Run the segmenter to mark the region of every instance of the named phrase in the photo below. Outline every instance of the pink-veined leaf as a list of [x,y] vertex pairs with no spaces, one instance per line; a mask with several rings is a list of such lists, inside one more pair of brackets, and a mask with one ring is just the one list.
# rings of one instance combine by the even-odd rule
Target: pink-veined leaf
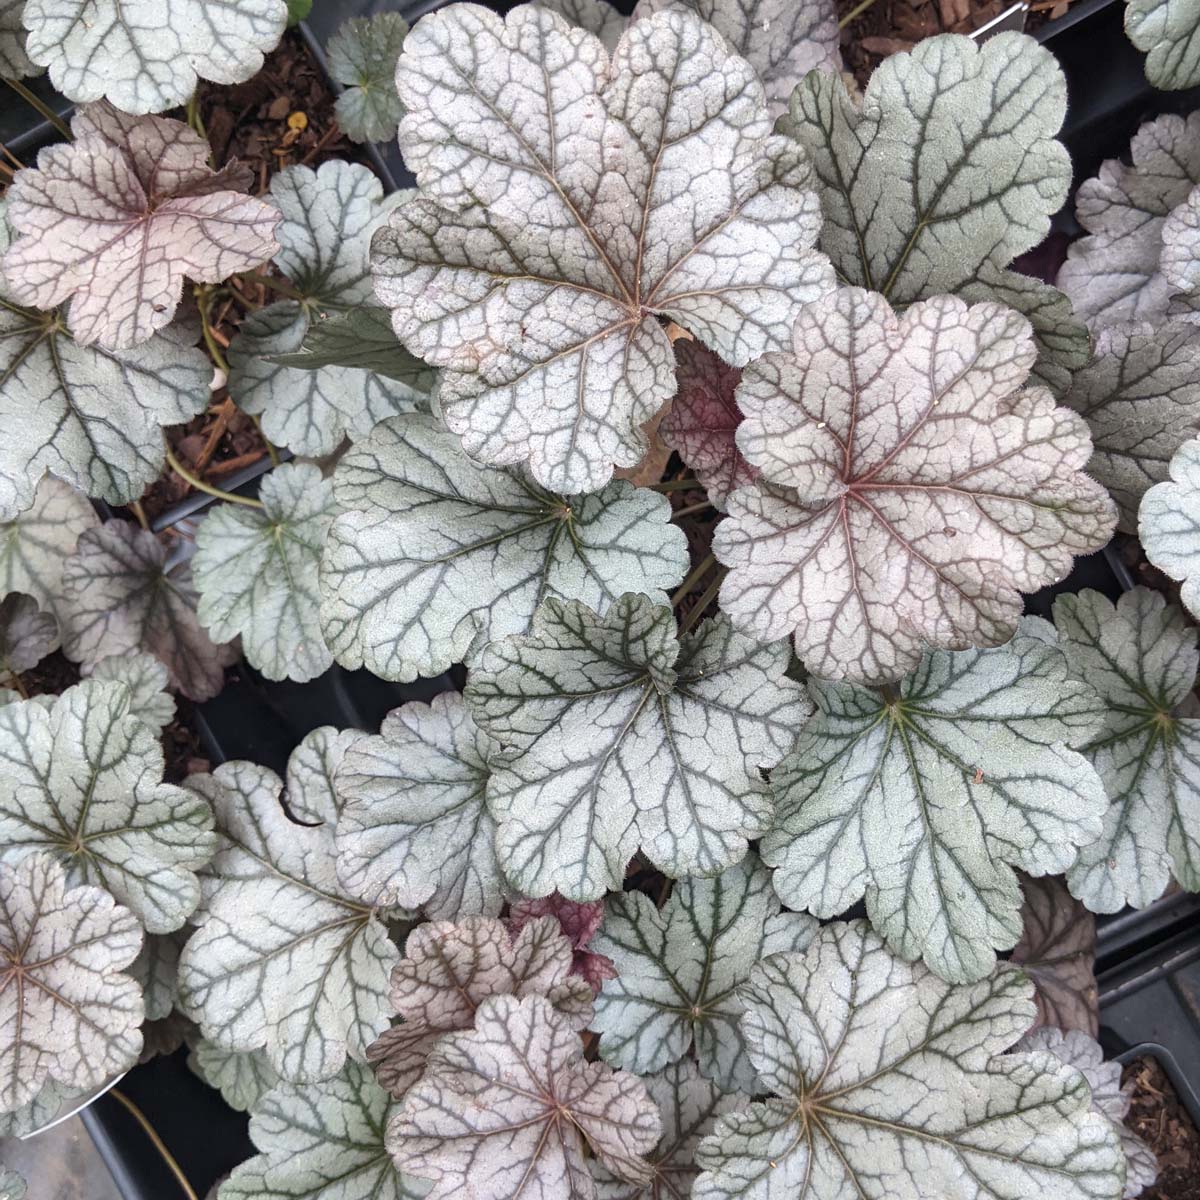
[[541,917],[553,917],[571,944],[573,951],[572,974],[582,977],[596,993],[605,981],[616,977],[616,970],[611,959],[588,949],[590,943],[599,930],[604,918],[604,901],[580,902],[573,901],[554,892],[544,898],[518,898],[509,907],[509,928],[515,935],[530,922]]

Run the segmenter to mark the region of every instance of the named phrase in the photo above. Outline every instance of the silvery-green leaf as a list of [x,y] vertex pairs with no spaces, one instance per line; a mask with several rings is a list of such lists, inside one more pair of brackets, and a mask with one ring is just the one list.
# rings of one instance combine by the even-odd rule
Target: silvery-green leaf
[[634,14],[634,21],[669,7],[690,9],[724,36],[736,52],[751,64],[764,86],[769,109],[774,117],[785,112],[793,90],[809,72],[818,69],[835,73],[842,71],[837,7],[829,0],[640,0]]
[[27,1192],[25,1180],[14,1170],[0,1165],[0,1200],[25,1200]]
[[398,208],[374,241],[376,295],[392,310],[397,335],[412,352],[442,371],[437,399],[441,415],[472,458],[495,465],[526,464],[539,485],[568,493],[599,489],[617,466],[634,466],[646,452],[643,426],[674,393],[674,357],[659,315],[675,320],[736,366],[784,342],[799,304],[828,292],[833,278],[826,260],[811,249],[820,223],[807,160],[797,145],[772,134],[762,86],[720,35],[691,12],[671,10],[637,21],[619,43],[611,63],[598,39],[534,4],[518,7],[504,20],[473,5],[457,4],[423,18],[407,37],[396,80],[405,111],[399,143],[424,193]]
[[33,1099],[13,1111],[0,1114],[0,1138],[21,1137],[42,1129],[51,1123],[69,1103],[73,1105],[88,1094],[93,1088],[75,1089],[65,1089],[49,1079]]
[[279,1084],[279,1077],[264,1051],[239,1052],[228,1050],[214,1042],[201,1038],[189,1052],[187,1062],[192,1071],[208,1085],[220,1091],[225,1102],[238,1111],[248,1111],[255,1107],[264,1095]]
[[[0,982],[0,1027],[7,1031],[0,1045],[0,1112],[11,1113],[34,1100],[47,1083],[74,1090],[90,1089],[134,1064],[141,1047],[142,998],[138,984],[123,971],[137,956],[143,936],[136,917],[101,888],[86,886],[69,888],[64,869],[47,854],[29,854],[16,863],[0,862]],[[13,706],[0,710],[1,719]]]
[[1154,87],[1162,89],[1186,89],[1200,84],[1200,4],[1195,0],[1129,0],[1125,15],[1125,28],[1130,40],[1138,49],[1147,52],[1145,70],[1147,78]]
[[1141,126],[1130,145],[1131,166],[1116,159],[1104,162],[1097,176],[1082,183],[1075,197],[1076,216],[1089,235],[1072,243],[1057,282],[1070,297],[1076,312],[1095,328],[1131,320],[1155,321],[1166,314],[1172,287],[1160,269],[1164,221],[1200,181],[1200,112],[1187,118],[1169,113]]
[[304,166],[289,167],[273,178],[269,195],[283,216],[277,231],[279,249],[273,262],[286,275],[300,300],[283,300],[249,316],[230,346],[229,392],[244,411],[261,416],[263,429],[271,440],[306,456],[331,454],[345,436],[362,437],[381,419],[412,408],[420,395],[412,385],[336,364],[308,371],[275,363],[274,358],[299,352],[311,326],[325,312],[357,307],[372,297],[368,260],[371,237],[388,212],[380,181],[366,166],[333,160],[314,170]]
[[591,1161],[630,1182],[648,1183],[652,1171],[645,1158],[661,1137],[662,1124],[643,1084],[635,1076],[584,1060],[579,1037],[570,1023],[541,996],[503,996],[487,998],[476,1013],[474,1030],[447,1035],[432,1049],[426,1073],[408,1093],[386,1129],[386,1144],[398,1168],[416,1178],[432,1181],[429,1200],[454,1200],[469,1194],[475,1200],[507,1200],[518,1195],[534,1200],[594,1196]]
[[1191,714],[1189,698],[1200,662],[1194,626],[1158,593],[1138,587],[1122,595],[1116,607],[1095,590],[1057,597],[1054,607],[1055,623],[1073,674],[1097,690],[1105,707],[1105,722],[1085,748],[1111,800],[1101,835],[1081,849],[1078,862],[1067,875],[1071,891],[1094,912],[1117,912],[1127,904],[1144,908],[1161,894],[1173,875],[1186,890],[1200,891],[1200,720]]
[[995,965],[994,949],[1014,946],[1021,934],[1020,891],[1013,866],[1034,874],[1065,872],[1081,847],[1097,838],[1108,803],[1100,777],[1078,750],[1100,731],[1104,718],[1103,703],[1089,685],[1070,678],[1062,651],[1020,632],[1009,644],[995,649],[928,653],[913,672],[888,691],[811,680],[808,687],[819,709],[792,752],[771,773],[777,806],[776,825],[762,841],[762,858],[775,869],[774,886],[786,906],[832,917],[865,896],[868,916],[896,953],[907,959],[922,957],[941,977],[958,982],[979,979]]
[[586,30],[599,39],[608,53],[612,55],[630,20],[607,0],[536,0],[539,6],[560,15],[571,24]]
[[199,1034],[194,1023],[180,1012],[174,1010],[160,1020],[144,1022],[142,1027],[143,1047],[138,1060],[139,1064],[148,1062],[157,1057],[173,1054],[194,1039]]
[[526,894],[539,897],[556,889],[570,899],[589,900],[621,888],[627,863],[639,848],[670,876],[714,875],[744,857],[747,842],[769,827],[773,806],[761,774],[788,751],[811,709],[802,688],[785,675],[789,659],[786,644],[757,645],[731,629],[724,617],[704,622],[697,631],[678,640],[673,611],[639,595],[625,595],[601,617],[582,604],[548,600],[537,610],[531,634],[493,643],[469,678],[465,697],[476,720],[504,749],[506,758],[493,761],[487,801],[498,824],[497,856],[509,882]]
[[1021,966],[1034,983],[1038,1025],[1078,1030],[1095,1037],[1099,1027],[1099,996],[1094,971],[1096,934],[1095,919],[1091,912],[1071,895],[1065,880],[1061,876],[1023,877],[1021,881],[1023,900],[1021,914],[1023,933],[1010,958],[1013,963]]
[[240,635],[246,659],[269,679],[307,681],[324,672],[334,661],[322,637],[319,619],[318,575],[326,534],[337,511],[331,482],[322,479],[320,469],[313,464],[286,463],[264,477],[259,493],[263,509],[227,504],[211,508],[197,531],[192,573],[199,598],[196,615],[215,640],[230,641]]
[[363,738],[344,756],[334,784],[343,804],[336,835],[339,876],[354,893],[386,906],[423,907],[430,919],[449,919],[475,913],[498,915],[505,891],[494,849],[495,824],[485,804],[489,757],[498,748],[475,724],[458,693],[442,693],[429,704],[413,702],[387,715],[377,736]]
[[369,17],[352,18],[344,22],[326,48],[328,68],[332,78],[346,88],[336,100],[337,123],[350,139],[357,142],[380,142],[394,139],[403,110],[395,85],[396,66],[408,28],[407,22],[396,12],[379,12]]
[[[116,505],[136,499],[161,473],[164,462],[162,426],[186,422],[205,408],[210,398],[211,363],[202,352],[163,335],[120,353],[78,344],[66,333],[62,311],[44,313],[0,303],[0,425],[6,432],[0,443],[0,517],[11,521],[27,508],[53,504],[66,508],[69,502],[60,498],[67,484]],[[66,481],[50,485],[60,496],[34,496],[48,471]],[[56,545],[66,541],[67,526],[55,538]]]
[[1090,1090],[1082,1075],[1046,1054],[1004,1054],[1033,1019],[1032,987],[1020,971],[1004,966],[972,986],[946,984],[923,966],[898,960],[864,922],[825,926],[805,955],[778,955],[756,966],[742,994],[746,1009],[742,1027],[751,1057],[772,1097],[720,1118],[696,1156],[703,1173],[692,1190],[693,1200],[945,1200],[1012,1200],[1042,1196],[1063,1200],[1119,1200],[1124,1172],[1118,1139],[1107,1119],[1090,1110]]
[[168,1017],[175,1003],[177,992],[177,974],[179,955],[190,933],[186,927],[170,933],[148,934],[137,957],[126,971],[139,983],[143,994],[145,1018],[147,1022],[161,1021]]
[[8,704],[18,702],[23,698],[18,691],[5,687],[0,687],[0,708]]
[[279,217],[272,205],[244,193],[251,174],[233,164],[216,173],[209,166],[210,144],[182,122],[161,117],[127,117],[104,103],[81,109],[72,120],[73,140],[52,145],[38,153],[37,167],[16,172],[7,194],[7,217],[16,237],[2,260],[7,289],[15,302],[45,310],[68,303],[66,322],[76,342],[117,350],[140,344],[171,322],[182,295],[185,276],[198,282],[217,283],[236,272],[262,265],[278,247],[273,236]]
[[64,562],[75,550],[79,536],[100,522],[86,497],[59,479],[46,475],[38,486],[32,505],[10,522],[0,524],[0,596],[21,592],[33,596],[41,607],[62,617],[62,575]]
[[1131,1101],[1132,1085],[1121,1086],[1122,1065],[1114,1061],[1105,1061],[1101,1047],[1091,1036],[1077,1030],[1065,1032],[1059,1029],[1042,1027],[1025,1035],[1014,1049],[1021,1051],[1047,1051],[1061,1062],[1078,1070],[1087,1081],[1091,1090],[1092,1110],[1106,1117],[1116,1127],[1127,1162],[1125,1200],[1131,1200],[1155,1182],[1158,1173],[1156,1159],[1149,1146],[1124,1123]]
[[1121,530],[1136,532],[1138,507],[1147,489],[1167,478],[1170,458],[1185,437],[1200,434],[1200,345],[1195,328],[1185,323],[1158,323],[1154,325],[1124,325],[1102,329],[1097,339],[1093,362],[1078,372],[1063,401],[1087,419],[1094,449],[1087,469],[1106,487],[1117,502]]
[[784,913],[771,888],[770,875],[752,855],[714,879],[679,881],[661,912],[642,891],[620,892],[608,898],[604,925],[593,947],[613,960],[617,975],[602,986],[591,1027],[601,1034],[600,1053],[608,1062],[645,1076],[685,1057],[694,1042],[700,1072],[726,1092],[759,1090],[737,1025],[743,1009],[736,992],[758,960],[776,952],[805,950],[817,930],[816,920],[804,914]]
[[26,0],[0,0],[0,76],[18,79],[39,73],[40,68],[30,60],[26,52],[26,34],[22,21],[22,15]]
[[1168,283],[1185,295],[1173,297],[1169,313],[1180,301],[1189,306],[1196,302],[1196,294],[1200,289],[1200,185],[1189,193],[1187,198],[1172,211],[1163,224],[1162,241],[1161,270]]
[[1149,489],[1143,498],[1138,515],[1138,533],[1150,562],[1172,578],[1182,582],[1180,598],[1193,615],[1200,616],[1200,440],[1189,440],[1180,446],[1170,461],[1169,478]]
[[687,571],[688,555],[684,533],[670,522],[671,508],[665,496],[618,481],[589,496],[563,496],[545,491],[522,472],[480,467],[463,454],[456,438],[425,414],[388,420],[342,458],[334,474],[334,493],[345,512],[332,526],[322,570],[322,622],[325,637],[339,662],[399,681],[437,674],[458,660],[476,665],[487,642],[529,630],[537,604],[546,597],[578,600],[601,609],[626,591],[644,592],[662,604]]
[[201,898],[196,872],[208,862],[216,847],[211,811],[202,798],[183,788],[162,783],[163,755],[155,732],[128,712],[129,690],[121,683],[85,680],[47,705],[32,701],[0,708],[0,841],[10,859],[45,850],[64,863],[70,883],[100,884],[129,908],[150,932],[161,933],[180,928]]
[[911,52],[889,56],[872,75],[860,104],[838,74],[810,73],[795,91],[779,129],[804,145],[815,165],[825,220],[820,241],[843,282],[880,292],[897,308],[943,293],[957,293],[970,302],[991,299],[1020,309],[1034,325],[1042,380],[1059,391],[1088,356],[1087,332],[1051,288],[1020,278],[1007,269],[1016,256],[1038,244],[1048,231],[1050,218],[1065,202],[1071,178],[1070,156],[1055,136],[1064,120],[1066,81],[1051,52],[1024,35],[1004,32],[979,45],[965,36],[949,35],[922,40]]
[[91,674],[92,679],[123,683],[129,689],[125,702],[127,711],[158,733],[175,717],[175,702],[166,690],[169,685],[169,674],[165,665],[151,654],[139,652],[111,655],[98,661]]
[[266,361],[280,366],[317,372],[329,366],[360,369],[402,384],[422,394],[430,392],[436,379],[433,370],[406,350],[397,339],[388,311],[369,304],[364,304],[344,312],[317,312],[309,322],[304,338],[296,350],[266,356]]
[[35,63],[48,68],[53,85],[71,100],[84,103],[106,97],[119,108],[130,113],[158,112],[185,104],[194,92],[199,78],[227,85],[249,79],[262,67],[264,53],[276,47],[287,23],[287,7],[283,0],[172,0],[169,6],[151,5],[130,10],[128,0],[27,0],[23,20],[29,32],[27,51]]
[[204,1036],[226,1048],[245,1052],[262,1048],[281,1077],[297,1082],[325,1079],[339,1072],[347,1056],[362,1061],[367,1047],[388,1025],[387,977],[399,954],[389,939],[381,915],[345,892],[336,879],[332,825],[301,826],[289,820],[279,800],[281,783],[275,773],[247,762],[230,762],[208,775],[191,776],[188,784],[213,804],[220,847],[206,874],[204,899],[194,919],[199,928],[185,947],[180,963],[180,1005],[200,1025]]
[[0,600],[0,680],[30,669],[59,645],[59,626],[54,614],[40,610],[37,601],[31,596],[15,592]]
[[196,595],[187,561],[169,565],[167,546],[156,535],[116,518],[83,534],[63,570],[64,650],[68,657],[81,663],[85,671],[111,655],[141,651],[153,654],[168,668],[170,686],[196,701],[212,698],[224,683],[224,668],[238,657],[234,646],[214,644],[199,624],[195,613]]
[[303,1085],[278,1084],[253,1103],[249,1134],[260,1154],[240,1166],[218,1190],[218,1200],[419,1200],[429,1187],[401,1175],[392,1164],[383,1136],[392,1102],[365,1068],[351,1061],[336,1077],[320,1083]]
[[791,351],[766,355],[745,369],[736,399],[745,417],[735,435],[740,452],[761,472],[758,483],[736,490],[727,501],[729,517],[716,528],[712,551],[730,570],[720,591],[720,606],[740,632],[763,642],[792,636],[798,657],[817,676],[873,684],[893,681],[914,668],[925,649],[998,645],[1012,636],[1022,611],[1021,595],[1065,578],[1076,555],[1099,550],[1111,536],[1117,513],[1105,490],[1083,472],[1092,451],[1086,423],[1042,388],[1023,388],[1036,353],[1026,320],[993,302],[969,306],[951,295],[919,301],[898,316],[881,296],[854,287],[801,309]]
[[695,1062],[685,1058],[660,1072],[643,1078],[649,1097],[658,1109],[663,1123],[663,1134],[657,1146],[647,1157],[653,1172],[648,1183],[641,1184],[622,1181],[601,1167],[594,1168],[597,1200],[687,1200],[699,1169],[695,1163],[695,1153],[700,1140],[711,1131],[718,1116],[746,1107],[747,1099],[743,1096],[725,1094],[701,1076]]
[[409,935],[404,957],[392,971],[389,1001],[402,1023],[386,1031],[369,1049],[367,1057],[374,1066],[379,1082],[398,1099],[420,1078],[432,1047],[446,1034],[472,1028],[479,1006],[494,995],[543,996],[578,1030],[586,1026],[592,1017],[592,990],[583,979],[572,974],[572,946],[553,917],[533,919],[513,935],[499,919],[471,915],[457,922],[439,921],[421,925]]

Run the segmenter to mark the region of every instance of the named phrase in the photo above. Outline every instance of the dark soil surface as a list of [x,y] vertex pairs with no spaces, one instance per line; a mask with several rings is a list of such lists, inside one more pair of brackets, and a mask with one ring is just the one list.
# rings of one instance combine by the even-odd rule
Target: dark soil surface
[[1141,1194],[1141,1200],[1200,1200],[1200,1133],[1187,1110],[1183,1107],[1168,1077],[1156,1058],[1138,1058],[1124,1069],[1122,1082],[1135,1084],[1127,1123],[1150,1147],[1158,1159],[1160,1173],[1156,1184]]

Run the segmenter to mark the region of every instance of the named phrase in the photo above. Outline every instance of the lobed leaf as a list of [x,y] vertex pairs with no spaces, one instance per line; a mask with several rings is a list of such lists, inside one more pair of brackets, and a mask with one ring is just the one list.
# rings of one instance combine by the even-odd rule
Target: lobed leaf
[[458,660],[477,665],[486,643],[530,629],[537,605],[548,596],[581,601],[600,609],[628,590],[644,591],[661,603],[687,570],[686,537],[670,521],[671,506],[664,496],[617,481],[593,495],[570,497],[544,491],[521,472],[482,468],[463,455],[456,439],[424,414],[388,420],[342,458],[334,475],[334,493],[345,512],[333,525],[322,569],[322,621],[325,638],[342,666],[364,666],[382,677],[407,682],[420,675],[436,675]]
[[28,55],[39,65],[48,68],[53,85],[71,100],[82,104],[107,97],[115,106],[129,113],[157,112],[183,105],[195,91],[199,78],[227,85],[249,79],[262,68],[264,53],[274,48],[284,31],[288,13],[284,0],[172,0],[170,6],[130,9],[126,0],[26,0],[24,20],[28,33]]
[[[188,1067],[208,1085],[218,1090],[226,1103],[237,1111],[246,1112],[256,1108],[265,1095],[280,1084],[280,1079],[264,1051],[239,1052],[231,1051],[208,1039],[201,1039],[190,1049],[187,1059]],[[353,1064],[347,1064],[343,1071],[353,1068]]]
[[507,925],[512,934],[519,933],[529,922],[545,916],[553,917],[571,944],[573,951],[572,974],[584,978],[594,993],[598,993],[604,981],[615,977],[616,971],[611,959],[588,948],[599,930],[604,916],[604,901],[581,903],[569,900],[556,893],[540,898],[517,897],[510,900]]
[[168,669],[170,686],[193,700],[206,700],[217,694],[224,682],[224,668],[238,657],[234,646],[214,644],[199,624],[195,611],[196,595],[188,562],[169,563],[166,544],[153,534],[116,518],[84,533],[63,569],[64,622],[63,637],[65,654],[88,670],[110,655],[142,651],[155,655]]
[[6,679],[31,669],[59,645],[59,629],[57,620],[52,613],[41,611],[33,597],[20,593],[11,593],[0,601],[0,678]]
[[947,984],[925,968],[898,960],[863,921],[824,926],[806,953],[777,955],[756,966],[744,990],[743,1030],[752,1060],[773,1097],[719,1118],[715,1131],[701,1142],[696,1161],[703,1171],[692,1192],[696,1200],[826,1200],[854,1195],[870,1200],[920,1200],[933,1194],[951,1200],[1006,1200],[1010,1197],[1047,1195],[1059,1200],[1118,1200],[1125,1170],[1116,1133],[1106,1118],[1090,1111],[1090,1092],[1085,1077],[1046,1054],[1003,1054],[1033,1019],[1032,987],[1020,972],[1004,965],[972,986]]
[[1129,0],[1125,13],[1124,28],[1134,46],[1147,53],[1145,68],[1147,78],[1154,87],[1162,89],[1183,89],[1200,85],[1200,5],[1194,0]]
[[1035,353],[1026,321],[996,304],[967,305],[950,295],[917,302],[898,317],[881,296],[851,287],[801,310],[791,351],[766,355],[746,369],[736,397],[745,417],[737,433],[738,447],[762,477],[728,498],[729,517],[716,528],[712,551],[730,570],[720,592],[720,606],[742,633],[763,642],[792,635],[797,654],[815,675],[872,684],[891,682],[915,667],[925,649],[998,645],[1012,637],[1022,610],[1020,595],[1065,578],[1075,555],[1100,549],[1112,533],[1116,510],[1104,490],[1083,472],[1092,450],[1085,422],[1041,388],[1022,390]]
[[1182,443],[1169,462],[1169,478],[1149,489],[1144,495],[1138,514],[1138,533],[1150,563],[1173,579],[1181,581],[1180,600],[1194,616],[1200,616],[1200,438]]
[[287,167],[272,179],[269,196],[282,217],[277,230],[278,246],[273,262],[287,276],[298,299],[282,300],[247,317],[230,347],[230,393],[243,410],[262,417],[263,430],[272,441],[307,456],[330,455],[346,435],[362,438],[378,421],[415,406],[424,376],[401,382],[336,364],[303,370],[274,361],[300,352],[310,331],[327,313],[357,308],[371,297],[368,255],[372,234],[384,219],[392,201],[384,201],[380,180],[365,166],[334,160],[314,170],[304,166]]
[[331,486],[314,464],[286,463],[266,475],[259,489],[262,510],[228,504],[211,509],[198,528],[192,570],[198,595],[197,617],[215,639],[228,642],[240,636],[247,660],[269,679],[292,679],[302,683],[323,673],[334,661],[322,637],[319,619],[318,574],[328,529],[338,511]]
[[1033,877],[1023,876],[1020,881],[1023,899],[1021,914],[1023,932],[1011,955],[1011,962],[1022,967],[1034,984],[1038,1026],[1051,1026],[1066,1030],[1079,1030],[1094,1038],[1099,1028],[1099,998],[1094,971],[1096,935],[1095,918],[1069,891],[1065,880],[1058,876]]
[[1162,225],[1162,251],[1160,266],[1167,283],[1185,295],[1172,297],[1172,307],[1167,310],[1172,313],[1176,302],[1183,300],[1186,304],[1194,304],[1200,287],[1200,185],[1189,193],[1186,199],[1173,210]]
[[424,909],[429,918],[450,919],[469,913],[498,914],[505,898],[505,887],[495,856],[495,824],[485,805],[489,757],[497,747],[475,724],[458,693],[442,693],[429,704],[414,702],[395,709],[384,719],[379,736],[362,738],[344,757],[334,785],[343,806],[336,833],[338,875],[352,892],[380,904]]
[[160,934],[150,933],[145,937],[137,957],[127,969],[127,973],[139,983],[143,997],[145,1023],[164,1021],[171,1014],[177,995],[177,975],[179,955],[190,933],[189,929],[185,926],[173,932]]
[[1180,610],[1167,605],[1163,596],[1142,587],[1121,596],[1116,606],[1094,590],[1057,597],[1054,607],[1055,624],[1073,674],[1095,688],[1105,705],[1105,722],[1083,749],[1099,774],[1110,801],[1099,838],[1082,847],[1078,861],[1067,875],[1071,891],[1094,912],[1117,912],[1127,904],[1144,908],[1162,893],[1173,875],[1186,890],[1200,891],[1200,727],[1190,695],[1200,661],[1195,632]]
[[[38,1098],[44,1086],[83,1091],[132,1066],[141,1047],[142,996],[134,980],[122,972],[136,957],[143,937],[136,918],[102,889],[88,886],[70,888],[62,868],[47,854],[29,854],[16,863],[0,862],[0,1026],[8,1032],[0,1047],[0,1113],[12,1113]],[[0,710],[2,720],[13,706]]]
[[325,823],[332,834],[340,818],[345,798],[335,782],[346,756],[366,739],[366,735],[356,729],[340,730],[328,725],[319,727],[307,733],[289,757],[286,774],[285,805],[290,817],[297,822],[312,825]]
[[30,60],[26,51],[26,32],[22,22],[22,16],[26,0],[0,0],[0,76],[16,79],[38,74],[41,69]]
[[465,696],[477,723],[504,747],[504,757],[493,761],[487,801],[498,824],[497,856],[509,881],[523,893],[537,897],[556,890],[569,899],[590,901],[622,886],[626,865],[639,848],[668,875],[714,875],[743,857],[748,839],[760,836],[770,824],[772,804],[761,774],[788,750],[810,710],[801,687],[785,676],[789,658],[785,644],[757,645],[732,630],[723,618],[707,621],[694,633],[677,640],[674,613],[644,596],[625,595],[602,616],[581,604],[546,600],[538,610],[530,634],[493,643],[469,678]]
[[431,1052],[427,1068],[387,1127],[386,1143],[398,1167],[417,1178],[431,1180],[430,1200],[461,1196],[467,1189],[479,1200],[499,1200],[519,1193],[535,1200],[567,1195],[590,1200],[596,1195],[587,1152],[611,1173],[631,1182],[647,1182],[652,1171],[643,1156],[654,1148],[662,1132],[662,1124],[643,1084],[633,1076],[583,1059],[581,1043],[571,1024],[542,997],[493,996],[479,1006],[473,1031],[446,1035]]
[[1200,434],[1200,350],[1193,327],[1179,321],[1155,325],[1127,325],[1105,328],[1097,335],[1094,361],[1077,373],[1064,402],[1084,417],[1092,433],[1093,453],[1087,469],[1106,487],[1117,503],[1119,528],[1126,532],[1136,532],[1138,507],[1146,490],[1168,478],[1168,465],[1183,436]]
[[771,773],[777,808],[775,825],[760,844],[763,861],[776,868],[773,883],[784,904],[823,917],[836,916],[865,895],[868,916],[895,954],[910,960],[921,956],[935,973],[955,983],[979,979],[993,969],[996,949],[1014,946],[1021,934],[1021,894],[1013,866],[1037,875],[1064,872],[1099,834],[1108,802],[1101,779],[1079,750],[1100,732],[1105,718],[1102,701],[1088,684],[1071,679],[1063,652],[1022,631],[1010,644],[991,650],[929,653],[912,674],[888,691],[810,680],[809,689],[818,709],[793,750]]
[[674,319],[736,366],[783,342],[800,302],[825,294],[833,280],[826,261],[810,249],[819,228],[808,163],[798,148],[772,135],[762,85],[718,33],[690,12],[669,10],[633,23],[609,59],[598,39],[534,4],[516,8],[505,21],[475,6],[456,4],[428,16],[407,36],[396,81],[406,115],[400,125],[400,146],[424,193],[398,208],[374,242],[375,293],[392,310],[396,332],[408,349],[441,370],[439,413],[472,458],[499,466],[526,463],[538,485],[567,493],[598,489],[610,479],[613,467],[637,464],[647,448],[642,429],[674,392],[673,355],[658,316]]
[[164,664],[150,654],[136,652],[109,656],[99,661],[93,669],[90,677],[95,680],[118,682],[126,686],[127,694],[124,700],[125,710],[145,724],[157,735],[174,719],[176,709],[174,699],[168,694],[169,674]]
[[371,16],[345,20],[326,48],[328,68],[332,79],[346,88],[336,100],[337,123],[350,139],[357,142],[382,142],[394,138],[404,110],[396,91],[395,75],[408,24],[397,12],[379,12]]
[[163,756],[156,732],[129,713],[130,690],[122,683],[87,680],[47,703],[39,699],[0,707],[0,841],[7,859],[22,858],[35,851],[47,852],[66,867],[68,884],[93,883],[106,889],[154,934],[179,929],[201,900],[197,873],[211,858],[217,846],[209,804],[186,789],[162,783]]
[[381,1085],[399,1099],[420,1079],[430,1053],[446,1034],[471,1029],[480,1006],[492,996],[543,996],[575,1029],[586,1027],[592,1016],[592,989],[572,971],[572,947],[551,917],[541,918],[527,924],[513,937],[501,921],[485,916],[469,916],[456,923],[441,921],[421,925],[409,935],[405,957],[393,968],[389,1001],[403,1023],[386,1031],[366,1052]]
[[804,146],[814,164],[825,221],[820,244],[844,282],[881,293],[896,309],[949,292],[969,301],[998,301],[1021,311],[1031,322],[1038,351],[1037,378],[1059,393],[1088,358],[1088,334],[1055,290],[1007,270],[1015,257],[1038,244],[1048,232],[1050,219],[1066,199],[1071,178],[1069,155],[1056,137],[1067,106],[1065,79],[1052,54],[1020,33],[1002,33],[979,45],[966,36],[950,35],[924,39],[910,52],[890,55],[872,75],[859,104],[837,73],[812,73],[801,81],[778,128]]
[[206,1038],[229,1050],[247,1052],[265,1048],[269,1062],[282,1078],[294,1082],[314,1082],[338,1074],[348,1056],[361,1062],[368,1046],[388,1025],[387,974],[398,957],[378,911],[348,894],[335,878],[332,824],[298,825],[290,821],[279,801],[280,781],[273,772],[243,761],[220,765],[212,775],[192,775],[188,785],[211,802],[221,843],[206,876],[205,896],[194,920],[199,927],[185,948],[180,964],[180,1004],[199,1023]]
[[725,1092],[757,1092],[757,1080],[738,1027],[742,1006],[736,992],[758,960],[774,953],[805,950],[817,930],[817,921],[806,915],[783,912],[772,891],[770,875],[752,856],[713,879],[679,881],[661,912],[641,891],[622,892],[609,897],[605,922],[595,947],[614,961],[615,977],[602,985],[592,1026],[601,1036],[600,1053],[609,1063],[645,1075],[684,1059],[694,1043],[699,1072]]
[[1057,279],[1078,312],[1094,329],[1130,320],[1156,321],[1167,313],[1172,286],[1160,268],[1163,249],[1164,222],[1200,181],[1200,113],[1186,118],[1167,113],[1141,126],[1130,145],[1131,165],[1115,159],[1104,162],[1097,176],[1082,183],[1075,197],[1076,218],[1090,235],[1073,242]]

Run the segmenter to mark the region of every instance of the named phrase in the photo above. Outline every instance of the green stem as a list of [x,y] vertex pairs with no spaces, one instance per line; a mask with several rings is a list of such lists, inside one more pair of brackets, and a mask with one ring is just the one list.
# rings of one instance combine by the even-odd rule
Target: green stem
[[688,516],[713,507],[710,501],[706,500],[705,501],[692,504],[676,509],[672,513],[672,518],[680,518]]
[[58,114],[53,111],[20,81],[9,77],[3,77],[4,83],[57,129],[66,139],[71,140],[73,136],[71,129]]
[[722,567],[682,622],[680,629],[680,634],[687,634],[699,622],[704,612],[716,597],[726,574],[726,569]]
[[150,526],[143,507],[139,500],[135,500],[130,503],[129,507],[143,530],[149,531]]
[[185,111],[188,125],[201,137],[207,141],[207,133],[199,109],[198,90],[193,92],[187,103]]
[[844,28],[873,6],[876,0],[861,0],[848,14],[840,19],[838,25],[839,30]]
[[669,492],[686,489],[701,490],[701,486],[693,476],[682,479],[670,480],[650,485],[650,489],[660,492]]
[[302,302],[306,299],[288,283],[266,276],[250,272],[244,272],[234,276],[245,283],[263,286],[270,290],[274,290],[287,298]]
[[202,324],[202,334],[210,355],[217,366],[228,376],[229,366],[221,346],[214,336],[210,318],[210,309],[212,294],[207,287],[201,286],[196,288],[195,293]]
[[273,466],[280,466],[280,458],[277,449],[263,431],[260,417],[252,414],[248,414],[265,446]]
[[264,507],[261,501],[222,490],[198,478],[179,463],[164,436],[165,456],[168,464],[176,474],[195,489],[219,499],[229,502],[259,509]]
[[712,567],[716,561],[714,555],[708,554],[687,577],[672,596],[671,601],[672,607],[676,607],[688,594],[696,584]]

